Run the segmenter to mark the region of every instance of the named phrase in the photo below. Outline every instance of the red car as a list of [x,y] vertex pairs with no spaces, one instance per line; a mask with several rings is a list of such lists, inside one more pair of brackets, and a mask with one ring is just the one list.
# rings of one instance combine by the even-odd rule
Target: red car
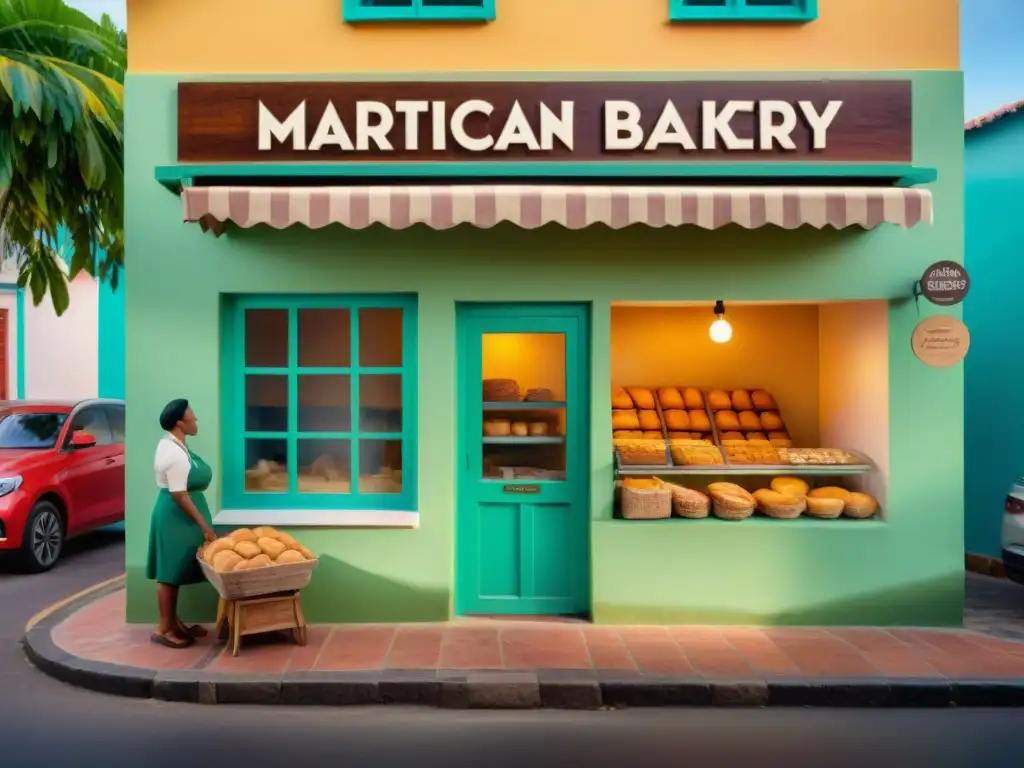
[[125,406],[122,400],[91,399],[72,402],[50,401],[0,401],[0,554],[6,550],[16,553],[27,570],[34,572],[46,571],[56,563],[67,538],[124,520],[125,448]]

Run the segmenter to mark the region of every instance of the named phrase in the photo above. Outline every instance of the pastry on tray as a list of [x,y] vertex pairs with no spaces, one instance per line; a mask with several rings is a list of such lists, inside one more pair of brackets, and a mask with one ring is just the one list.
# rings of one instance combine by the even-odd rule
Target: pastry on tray
[[664,410],[665,421],[667,429],[671,431],[688,431],[691,427],[691,422],[689,414],[684,410],[676,409]]
[[779,519],[794,519],[800,516],[806,510],[806,498],[802,496],[795,496],[769,489],[759,489],[753,493],[758,509],[767,516]]
[[637,410],[629,410],[613,410],[612,415],[612,426],[613,430],[641,430],[639,418]]
[[722,444],[729,464],[740,465],[779,465],[783,463],[777,450],[768,443],[757,442],[753,443],[748,441],[741,443],[733,440]]
[[637,410],[640,427],[643,430],[661,430],[661,420],[656,410]]
[[685,402],[682,395],[678,389],[674,387],[663,387],[658,390],[658,399],[663,410],[672,409],[685,409]]
[[707,397],[708,406],[712,411],[729,410],[732,408],[732,402],[729,393],[720,389],[715,389],[708,392]]
[[669,464],[664,440],[641,439],[617,439],[612,442],[618,454],[620,463],[624,465],[639,466],[660,466]]
[[701,410],[689,410],[688,413],[690,424],[690,430],[694,432],[700,432],[705,433],[711,431],[711,423],[705,411]]
[[862,463],[856,455],[842,449],[822,448],[798,448],[788,447],[779,449],[780,454],[785,462],[794,465],[850,465]]
[[731,394],[732,409],[738,412],[753,410],[753,405],[750,393],[746,390],[736,389]]
[[613,409],[632,409],[635,407],[633,402],[629,395],[623,387],[615,387],[612,389],[611,402]]
[[757,413],[752,410],[745,410],[738,413],[740,428],[745,431],[762,431],[762,426],[761,421]]
[[778,410],[776,402],[771,394],[764,390],[755,390],[751,392],[751,398],[754,409],[760,411]]
[[680,445],[680,441],[673,441],[669,444],[674,462],[686,466],[715,466],[725,464],[721,452],[717,446],[704,444],[697,445],[684,443]]
[[727,431],[740,430],[740,423],[737,414],[731,410],[719,410],[714,413],[715,423],[716,427],[721,431]]
[[684,401],[684,405],[687,410],[703,410],[705,406],[704,397],[700,389],[693,387],[687,387],[683,389],[682,394]]
[[627,391],[629,395],[638,409],[654,410],[656,407],[654,396],[651,390],[643,387],[627,387]]

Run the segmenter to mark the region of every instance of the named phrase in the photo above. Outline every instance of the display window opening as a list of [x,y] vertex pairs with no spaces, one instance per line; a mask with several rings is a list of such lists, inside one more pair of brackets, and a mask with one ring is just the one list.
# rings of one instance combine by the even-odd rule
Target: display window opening
[[841,523],[885,519],[889,452],[889,305],[887,301],[802,302],[735,302],[712,296],[703,302],[613,302],[611,310],[611,452],[616,471],[616,515],[628,519],[690,518],[764,522],[799,518]]

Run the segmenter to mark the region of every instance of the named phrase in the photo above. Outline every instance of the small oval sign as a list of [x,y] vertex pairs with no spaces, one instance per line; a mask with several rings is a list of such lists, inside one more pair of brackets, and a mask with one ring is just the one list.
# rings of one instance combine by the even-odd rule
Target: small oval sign
[[912,348],[916,357],[927,365],[935,367],[949,367],[962,361],[967,354],[970,344],[970,335],[966,326],[959,319],[946,315],[936,315],[919,322],[912,335]]
[[970,278],[965,268],[956,262],[947,260],[934,263],[925,270],[920,282],[921,294],[930,302],[939,306],[953,306],[963,301],[970,289]]

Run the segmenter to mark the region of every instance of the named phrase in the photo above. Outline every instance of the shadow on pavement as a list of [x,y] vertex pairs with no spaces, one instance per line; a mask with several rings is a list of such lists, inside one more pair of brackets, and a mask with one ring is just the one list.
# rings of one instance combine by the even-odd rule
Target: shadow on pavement
[[[123,547],[125,535],[121,525],[101,529],[73,538],[66,542],[61,559],[57,564],[56,569],[68,566],[76,560],[95,552],[115,546]],[[22,573],[18,563],[17,552],[0,551],[0,574],[18,574]]]

